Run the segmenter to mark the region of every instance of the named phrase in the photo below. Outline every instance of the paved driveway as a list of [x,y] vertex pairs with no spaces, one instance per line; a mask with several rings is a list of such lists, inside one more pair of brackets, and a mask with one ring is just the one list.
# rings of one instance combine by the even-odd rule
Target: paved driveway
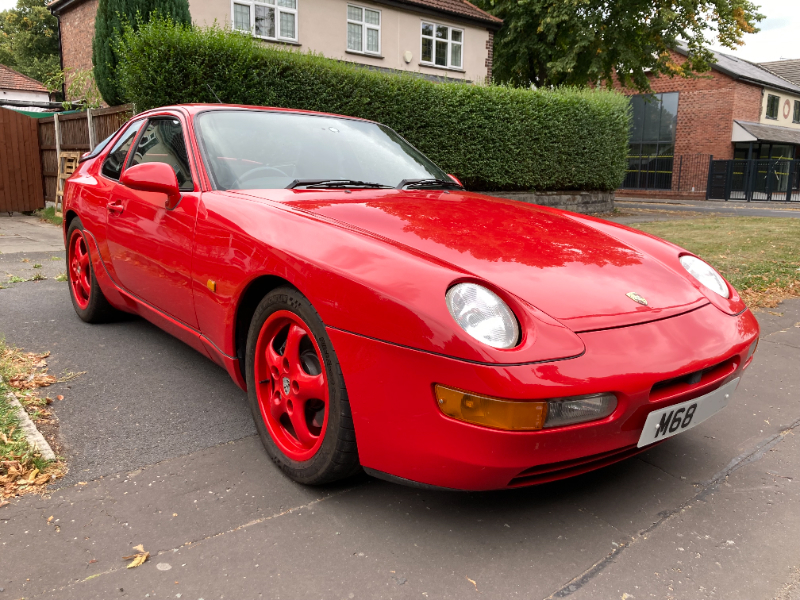
[[[800,564],[800,318],[800,300],[786,301],[778,310],[758,314],[764,330],[759,352],[729,407],[711,420],[629,461],[567,481],[522,490],[476,494],[421,491],[363,477],[335,486],[312,488],[292,484],[272,466],[255,435],[244,394],[212,362],[138,318],[103,326],[87,326],[72,313],[66,283],[48,280],[21,283],[0,291],[0,330],[9,343],[34,351],[52,350],[51,371],[87,371],[84,376],[56,390],[66,398],[54,404],[71,471],[49,498],[26,497],[0,510],[0,598],[205,598],[571,598],[584,600],[628,598],[735,599],[798,598],[797,568]],[[152,558],[140,568],[127,570],[121,558],[141,542]]]

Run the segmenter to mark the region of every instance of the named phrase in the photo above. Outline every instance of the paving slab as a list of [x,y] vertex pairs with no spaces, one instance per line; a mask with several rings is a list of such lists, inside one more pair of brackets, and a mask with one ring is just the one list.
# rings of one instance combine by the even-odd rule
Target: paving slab
[[61,228],[42,221],[37,217],[15,213],[11,216],[3,212],[0,216],[0,253],[5,254],[42,252],[56,252],[64,250],[64,240]]

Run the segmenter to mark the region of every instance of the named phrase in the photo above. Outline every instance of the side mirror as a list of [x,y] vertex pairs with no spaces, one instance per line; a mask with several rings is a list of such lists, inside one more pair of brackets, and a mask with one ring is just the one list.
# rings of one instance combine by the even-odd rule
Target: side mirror
[[453,175],[452,174],[448,174],[448,177],[451,179],[460,186],[463,187],[464,187],[461,181]]
[[153,162],[151,163],[144,163],[130,167],[124,171],[120,179],[120,183],[134,190],[150,192],[159,192],[167,195],[167,200],[164,207],[169,210],[176,207],[180,200],[181,195],[176,175],[173,169],[167,163]]

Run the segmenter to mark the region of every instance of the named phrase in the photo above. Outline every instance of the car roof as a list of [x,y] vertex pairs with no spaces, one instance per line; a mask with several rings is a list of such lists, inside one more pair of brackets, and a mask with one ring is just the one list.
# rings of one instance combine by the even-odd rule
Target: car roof
[[374,121],[357,117],[323,112],[288,108],[233,104],[225,104],[219,103],[201,104],[179,104],[160,107],[141,113],[136,116],[147,116],[148,114],[168,110],[181,110],[193,117],[201,113],[211,111],[218,111],[234,109],[273,112],[282,112],[320,116],[362,121],[374,123]]

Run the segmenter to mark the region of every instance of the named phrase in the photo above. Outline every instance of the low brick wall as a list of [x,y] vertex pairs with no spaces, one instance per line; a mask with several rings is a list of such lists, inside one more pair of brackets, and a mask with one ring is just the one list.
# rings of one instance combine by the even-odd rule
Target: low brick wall
[[478,192],[487,195],[561,209],[579,213],[594,215],[608,213],[614,211],[614,192],[562,191],[564,192]]

